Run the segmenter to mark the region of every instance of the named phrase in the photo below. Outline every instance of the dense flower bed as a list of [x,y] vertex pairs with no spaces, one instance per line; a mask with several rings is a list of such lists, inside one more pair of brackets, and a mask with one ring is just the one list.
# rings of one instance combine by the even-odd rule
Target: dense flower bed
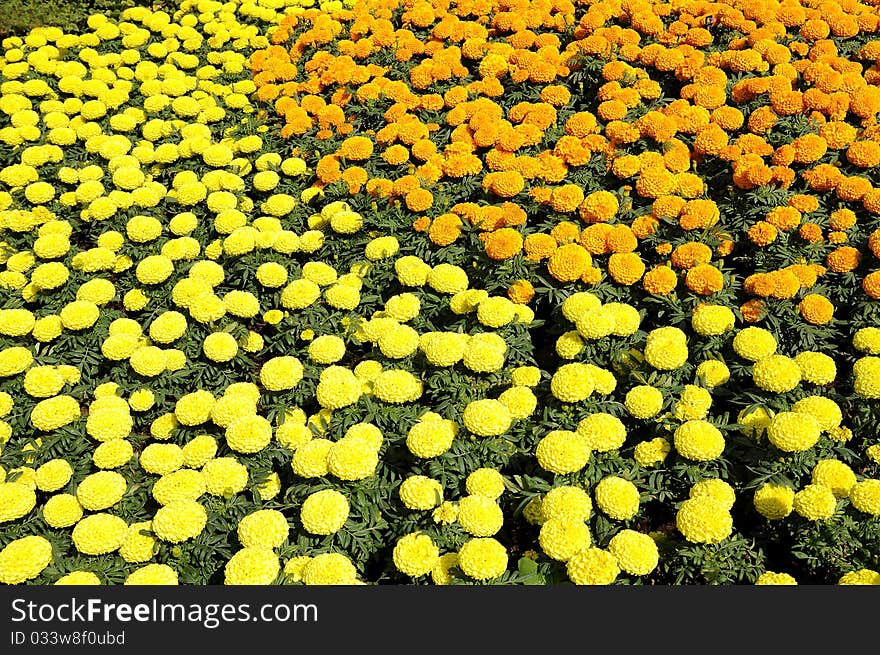
[[49,27],[3,41],[0,69],[0,583],[97,584],[630,583],[880,584],[880,178],[880,12],[856,1],[696,1],[357,0],[346,2],[184,0],[177,12],[127,9],[118,24],[96,14],[76,34]]

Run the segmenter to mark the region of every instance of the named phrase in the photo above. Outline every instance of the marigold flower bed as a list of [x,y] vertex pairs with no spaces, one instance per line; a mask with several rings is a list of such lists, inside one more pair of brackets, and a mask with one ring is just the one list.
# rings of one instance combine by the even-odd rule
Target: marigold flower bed
[[845,1],[454,0],[241,1],[185,0],[174,13],[132,7],[116,23],[96,14],[74,33],[47,27],[1,41],[0,88],[0,584],[880,584],[880,126],[880,5]]

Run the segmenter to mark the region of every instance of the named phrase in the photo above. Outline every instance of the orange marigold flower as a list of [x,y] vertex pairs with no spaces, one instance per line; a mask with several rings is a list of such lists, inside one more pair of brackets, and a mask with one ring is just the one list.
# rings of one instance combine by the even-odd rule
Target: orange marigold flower
[[663,167],[657,166],[642,170],[636,183],[636,191],[640,196],[650,198],[657,198],[661,196],[668,195],[674,191],[676,184],[675,176]]
[[573,212],[584,200],[584,193],[580,186],[573,184],[567,184],[560,187],[555,187],[552,192],[550,204],[554,211],[561,213]]
[[581,276],[581,281],[585,284],[590,285],[594,285],[600,282],[602,278],[602,271],[598,268],[590,265]]
[[687,201],[679,196],[672,195],[668,195],[655,199],[652,205],[652,213],[659,219],[671,219],[678,218],[684,208]]
[[577,240],[579,244],[585,248],[593,255],[606,254],[609,252],[607,237],[609,233],[613,230],[612,226],[606,223],[595,223],[584,229],[580,234]]
[[446,213],[435,218],[431,224],[429,231],[429,238],[435,245],[442,246],[446,246],[456,241],[461,234],[462,220],[456,214]]
[[710,247],[705,244],[698,242],[688,242],[675,248],[672,253],[671,258],[672,265],[677,268],[689,269],[698,265],[707,264],[711,261],[712,251]]
[[877,228],[869,237],[868,242],[868,246],[874,256],[880,258],[880,228]]
[[803,213],[810,213],[816,211],[820,205],[817,197],[813,195],[799,194],[794,194],[788,201],[788,206],[793,207]]
[[409,161],[410,155],[410,151],[404,146],[400,144],[394,144],[382,152],[382,159],[390,165],[399,165]]
[[650,235],[654,234],[659,226],[659,222],[652,214],[645,214],[634,219],[631,228],[634,235],[639,239],[643,239]]
[[612,219],[619,209],[619,202],[616,195],[608,191],[603,190],[588,194],[580,205],[579,212],[580,217],[587,223],[593,223],[606,222]]
[[497,260],[503,260],[512,257],[521,251],[524,241],[522,235],[517,231],[511,228],[503,228],[488,234],[485,239],[484,244],[487,255],[492,259]]
[[787,270],[793,273],[798,279],[802,288],[809,288],[816,284],[818,276],[818,272],[813,266],[804,264],[793,264],[782,270]]
[[523,190],[524,186],[524,179],[521,173],[517,171],[502,171],[488,174],[483,180],[491,178],[489,185],[491,192],[500,197],[505,198],[510,198],[515,196]]
[[849,246],[843,246],[828,254],[826,258],[826,264],[829,269],[834,272],[840,273],[852,271],[859,265],[860,259],[860,253],[856,248]]
[[807,294],[798,305],[798,309],[802,317],[808,322],[817,325],[822,325],[828,323],[832,319],[834,311],[834,305],[826,298],[818,294]]
[[773,225],[765,221],[758,221],[749,228],[748,233],[749,239],[755,244],[762,247],[770,244],[777,238],[778,232],[777,228]]
[[847,160],[854,165],[861,168],[872,168],[880,165],[880,144],[869,140],[855,142],[850,144],[846,152]]
[[683,208],[679,217],[679,225],[683,230],[705,229],[716,224],[720,218],[720,213],[716,203],[712,200],[700,199],[687,201]]
[[614,253],[609,257],[608,266],[608,271],[611,276],[617,283],[625,285],[631,285],[639,281],[642,277],[645,271],[645,265],[638,254],[632,252]]
[[657,295],[664,295],[669,293],[675,289],[678,279],[674,270],[667,266],[663,265],[659,265],[646,273],[643,278],[642,285],[647,292]]
[[800,237],[810,243],[817,243],[821,241],[823,237],[822,230],[820,226],[814,223],[807,222],[801,225],[798,231]]
[[843,179],[838,185],[836,191],[837,196],[842,200],[849,202],[856,202],[862,200],[865,195],[873,189],[871,181],[866,178],[858,176],[851,176]]
[[614,225],[606,234],[606,249],[608,252],[621,253],[632,252],[638,247],[638,242],[630,227],[623,225]]
[[788,231],[793,229],[799,225],[802,219],[801,212],[793,207],[776,207],[767,214],[765,220],[779,229],[783,231]]
[[361,161],[369,159],[373,152],[374,147],[372,140],[364,136],[353,136],[344,140],[339,149],[338,154],[343,158],[355,161]]
[[413,223],[413,229],[418,232],[428,230],[431,225],[431,220],[428,216],[423,216],[416,219]]
[[725,257],[730,254],[731,254],[735,246],[735,241],[728,239],[722,239],[719,245],[716,247],[715,252],[719,257]]
[[548,270],[555,279],[562,282],[571,282],[578,279],[592,264],[590,254],[580,245],[573,243],[569,243],[559,247],[551,256],[548,263]]
[[788,270],[772,271],[769,276],[773,286],[770,296],[779,299],[793,298],[800,290],[800,281],[794,273]]
[[513,302],[519,304],[525,304],[531,301],[535,294],[534,286],[527,280],[523,279],[519,279],[512,283],[507,292],[508,298]]
[[672,245],[668,242],[663,242],[665,243],[661,243],[655,247],[655,252],[660,255],[663,256],[669,255],[673,249]]
[[863,279],[862,286],[863,290],[873,299],[880,299],[880,271],[876,271],[869,274]]
[[761,320],[765,314],[765,304],[763,301],[755,299],[756,300],[751,300],[741,305],[740,310],[744,321],[748,323],[755,323]]
[[743,288],[747,293],[761,297],[769,297],[773,292],[774,285],[772,276],[768,273],[755,273],[747,277],[743,283]]
[[807,134],[796,138],[792,141],[791,145],[794,150],[794,161],[803,164],[817,162],[827,151],[827,144],[821,136],[814,134]]
[[574,241],[578,238],[580,231],[577,225],[569,221],[562,221],[555,226],[551,231],[551,236],[561,245]]
[[701,295],[710,295],[721,290],[724,286],[722,272],[710,264],[701,264],[688,270],[685,281],[689,289]]
[[367,193],[375,197],[385,198],[391,195],[393,191],[393,183],[389,180],[382,178],[373,178],[368,181],[365,188]]
[[429,190],[419,188],[408,192],[405,196],[405,202],[408,209],[414,212],[422,212],[430,208],[433,204],[433,196]]
[[535,233],[527,236],[524,241],[524,247],[526,254],[526,259],[533,261],[539,261],[549,258],[557,248],[558,244],[555,238],[548,234],[540,233]]

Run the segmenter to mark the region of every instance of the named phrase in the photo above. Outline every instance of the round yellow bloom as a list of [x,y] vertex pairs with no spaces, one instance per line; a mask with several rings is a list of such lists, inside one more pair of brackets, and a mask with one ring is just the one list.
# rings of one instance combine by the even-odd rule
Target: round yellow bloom
[[568,560],[566,569],[570,580],[577,585],[609,585],[615,581],[620,572],[616,557],[610,552],[594,547],[590,547],[578,552]]
[[628,520],[637,514],[639,509],[640,495],[638,489],[633,483],[618,476],[609,476],[602,479],[597,485],[594,491],[597,506],[609,517],[618,520]]
[[36,471],[36,487],[42,491],[51,492],[59,490],[66,485],[72,476],[73,470],[70,464],[64,459],[53,459],[38,467]]
[[551,380],[551,391],[554,397],[563,402],[571,403],[583,401],[594,391],[594,382],[586,365],[579,363],[561,365],[554,374]]
[[685,333],[676,327],[661,327],[648,333],[644,352],[645,360],[653,367],[662,370],[673,370],[679,368],[687,361],[688,351]]
[[488,537],[494,535],[501,529],[504,519],[502,510],[495,500],[484,496],[470,495],[460,499],[458,510],[458,521],[465,530],[476,537]]
[[14,585],[36,577],[52,562],[52,546],[48,540],[40,536],[27,536],[9,542],[0,552],[0,583]]
[[495,436],[503,434],[509,429],[512,419],[510,412],[502,402],[494,399],[482,399],[470,403],[465,407],[462,417],[465,427],[472,433],[479,436]]
[[224,570],[224,585],[270,585],[275,581],[281,569],[279,558],[271,549],[260,547],[245,547],[233,555],[226,564]]
[[585,442],[589,449],[601,452],[606,452],[620,448],[626,440],[627,432],[623,423],[617,418],[609,414],[600,412],[592,414],[581,420],[577,427],[577,433]]
[[392,552],[393,562],[398,570],[411,577],[419,577],[432,571],[439,559],[439,551],[430,536],[422,533],[411,533],[399,539]]
[[839,460],[831,459],[822,459],[814,467],[812,473],[812,483],[827,486],[837,498],[845,498],[849,496],[852,489],[857,482],[855,474],[849,466]]
[[789,574],[766,571],[759,576],[755,583],[757,585],[797,585],[796,579]]
[[44,519],[48,525],[54,528],[64,528],[69,527],[77,523],[83,517],[83,509],[76,497],[71,494],[62,493],[51,496],[44,504],[42,510]]
[[762,328],[751,326],[739,331],[734,338],[733,343],[734,349],[739,356],[751,361],[756,362],[775,353],[777,348],[777,342],[773,334]]
[[164,564],[153,563],[137,569],[127,576],[124,585],[178,585],[178,575],[176,571],[168,565]]
[[628,412],[634,417],[640,419],[648,419],[657,415],[662,408],[664,400],[662,392],[655,387],[648,385],[640,385],[631,389],[626,395],[624,404]]
[[398,493],[403,503],[408,509],[421,510],[433,509],[443,501],[443,486],[436,480],[420,475],[415,475],[409,477],[401,483]]
[[337,491],[330,489],[325,489],[309,495],[303,503],[301,509],[301,519],[304,529],[312,534],[323,535],[332,534],[340,530],[348,518],[350,509],[348,501],[344,495]]
[[503,545],[493,538],[489,537],[470,538],[460,549],[458,555],[458,563],[463,573],[476,580],[487,580],[499,577],[507,571],[508,555]]
[[725,440],[720,430],[710,423],[703,420],[691,420],[682,424],[674,433],[674,447],[683,457],[696,461],[709,461],[720,457],[725,447]]
[[800,491],[795,494],[793,502],[794,511],[805,518],[814,521],[827,519],[832,517],[836,510],[836,499],[831,489],[822,485],[814,484],[808,484]]
[[821,428],[817,420],[810,414],[798,412],[780,412],[773,417],[767,429],[768,438],[773,445],[785,452],[801,452],[809,449],[817,443],[820,437]]
[[585,467],[590,457],[590,451],[585,439],[574,432],[562,430],[554,430],[545,435],[539,442],[536,449],[536,455],[540,466],[548,471],[559,474],[573,473]]
[[795,496],[794,490],[788,487],[769,483],[763,483],[755,492],[753,501],[756,509],[761,515],[770,520],[779,520],[788,516],[793,509],[793,504]]
[[73,543],[79,552],[88,555],[100,555],[115,551],[122,545],[128,526],[122,518],[106,513],[96,513],[88,516],[80,520],[75,526],[72,533]]
[[179,543],[197,537],[205,528],[207,521],[207,512],[201,504],[193,500],[182,500],[171,502],[157,510],[152,522],[152,529],[156,536],[165,541],[172,543]]
[[496,499],[502,495],[505,490],[505,481],[503,476],[498,470],[490,468],[479,468],[469,474],[466,480],[466,489],[469,494],[479,495],[494,499]]
[[237,533],[239,540],[244,547],[253,547],[276,548],[281,546],[287,538],[289,533],[289,526],[287,520],[282,513],[276,510],[270,510],[266,509],[253,512],[244,517],[239,523]]
[[702,496],[685,500],[679,508],[676,518],[677,528],[687,540],[693,543],[718,543],[726,538],[732,533],[733,525],[732,518],[729,512],[722,503],[708,496]]
[[121,500],[127,488],[127,480],[121,475],[113,471],[101,471],[86,476],[78,486],[76,492],[77,499],[83,508],[91,511],[107,509]]
[[633,530],[626,529],[617,533],[610,541],[608,545],[608,550],[616,559],[619,567],[629,574],[642,576],[651,573],[659,563],[659,552],[655,541],[650,536]]
[[19,478],[19,481],[0,483],[0,523],[17,520],[27,514],[36,506],[36,496],[33,489],[29,485],[25,484]]
[[850,491],[850,500],[855,508],[860,511],[875,516],[880,515],[880,480],[874,479],[866,479],[855,484]]
[[555,518],[546,520],[541,527],[539,534],[539,544],[546,555],[556,560],[566,562],[577,553],[591,545],[592,539],[587,525],[582,521],[577,521]]

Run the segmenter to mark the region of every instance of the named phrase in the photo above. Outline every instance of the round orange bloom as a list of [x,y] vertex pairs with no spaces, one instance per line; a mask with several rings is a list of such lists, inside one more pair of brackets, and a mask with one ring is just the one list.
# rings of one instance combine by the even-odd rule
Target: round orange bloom
[[654,234],[659,226],[659,222],[652,214],[645,214],[634,219],[631,228],[634,235],[639,239],[643,239],[650,235]]
[[591,266],[592,262],[590,255],[584,248],[577,244],[569,243],[559,247],[551,256],[548,263],[548,270],[555,279],[562,282],[571,282],[578,279]]
[[409,160],[410,156],[410,151],[405,146],[398,144],[394,144],[383,151],[382,156],[384,161],[391,165],[400,165]]
[[793,207],[776,207],[766,214],[766,221],[783,231],[787,231],[793,229],[799,225],[802,219],[801,212]]
[[429,238],[435,245],[442,246],[446,246],[456,241],[461,234],[462,220],[456,214],[446,213],[435,218],[431,224],[429,231]]
[[778,232],[777,228],[773,225],[765,221],[758,221],[749,228],[748,233],[749,239],[755,244],[762,247],[770,244],[777,238]]
[[813,195],[799,194],[794,194],[788,201],[788,206],[793,207],[803,213],[810,213],[816,211],[820,205],[817,197]]
[[612,278],[620,284],[631,285],[639,281],[642,277],[645,271],[645,265],[637,253],[630,252],[612,254],[609,258],[608,265],[608,271]]
[[524,241],[522,235],[517,231],[511,228],[503,228],[487,234],[484,244],[487,255],[492,259],[497,260],[503,260],[514,256],[521,251]]
[[868,246],[874,256],[880,258],[880,228],[877,228],[869,237],[868,242]]
[[812,243],[817,243],[822,240],[823,236],[821,227],[817,224],[808,222],[801,225],[798,231],[800,237],[806,241]]
[[512,283],[507,292],[508,298],[513,302],[519,304],[525,304],[531,301],[535,294],[534,286],[528,280],[520,279]]
[[855,142],[850,144],[846,152],[847,160],[854,165],[863,168],[872,168],[880,165],[880,144],[869,140]]
[[827,323],[832,319],[834,311],[834,305],[826,298],[818,294],[807,294],[798,305],[798,309],[802,317],[810,323],[817,325],[822,325]]
[[663,167],[656,166],[642,170],[636,183],[635,190],[640,196],[650,198],[657,198],[672,193],[676,186],[675,176]]
[[716,247],[715,252],[719,257],[725,257],[730,254],[731,254],[735,246],[735,242],[729,239],[722,239],[719,245]]
[[524,246],[526,254],[526,259],[533,261],[539,261],[549,258],[557,248],[558,244],[555,238],[550,235],[542,233],[536,233],[527,236],[524,241]]
[[421,216],[413,222],[413,229],[418,232],[422,232],[429,229],[431,225],[431,221],[430,217],[425,216]]
[[668,242],[664,242],[659,244],[655,248],[655,252],[660,255],[663,256],[669,255],[673,249],[672,245]]
[[802,288],[809,288],[816,284],[818,276],[818,273],[813,266],[802,264],[794,264],[782,269],[792,272],[798,279]]
[[697,242],[689,242],[676,247],[673,251],[671,257],[671,262],[674,267],[688,269],[701,264],[706,264],[711,261],[712,251],[710,247],[705,244]]
[[505,227],[514,227],[526,224],[527,217],[526,212],[517,204],[510,202],[504,202],[501,207],[503,216],[503,223]]
[[573,212],[584,200],[584,194],[582,189],[578,185],[572,184],[567,184],[560,187],[554,188],[551,196],[551,200],[550,204],[554,211],[561,213]]
[[602,277],[602,271],[598,268],[593,266],[589,266],[580,279],[584,283],[590,285],[594,285],[601,281]]
[[658,219],[662,219],[666,218],[671,219],[678,218],[686,204],[686,200],[678,196],[672,195],[668,195],[655,199],[652,205],[652,212]]
[[723,275],[718,269],[709,264],[701,264],[688,270],[685,281],[688,288],[696,293],[703,295],[710,295],[721,290],[724,286]]
[[558,244],[562,245],[576,240],[580,234],[580,230],[576,224],[569,221],[562,221],[555,226],[551,231],[551,235],[555,238]]
[[675,271],[669,267],[664,265],[660,265],[647,272],[644,276],[642,283],[645,290],[651,294],[660,295],[664,295],[674,290],[678,281]]
[[869,274],[863,279],[862,286],[863,290],[873,299],[880,299],[880,271],[876,271]]
[[607,251],[617,253],[632,252],[637,248],[638,244],[637,240],[631,229],[625,225],[615,225],[606,233],[606,243]]
[[368,137],[362,136],[353,136],[344,140],[339,149],[338,155],[346,159],[356,161],[361,161],[369,159],[373,152],[373,143]]
[[849,246],[843,246],[830,253],[826,259],[827,266],[831,271],[840,273],[852,271],[859,265],[860,259],[860,253],[856,248]]
[[580,205],[579,213],[582,220],[588,223],[593,223],[606,222],[612,219],[619,209],[619,202],[617,196],[610,192],[606,191],[598,191],[588,194]]
[[716,224],[720,218],[720,213],[716,203],[712,200],[700,199],[686,201],[679,218],[679,225],[683,230],[705,229]]
[[408,209],[414,212],[422,212],[430,208],[433,204],[433,196],[429,190],[419,188],[408,192],[405,196],[405,202]]
[[800,290],[800,281],[794,273],[788,270],[781,270],[768,273],[773,286],[770,296],[779,299],[793,298]]
[[765,304],[763,301],[755,299],[746,302],[739,308],[745,322],[750,323],[755,323],[759,321],[763,318],[765,311]]
[[524,177],[517,171],[504,171],[502,172],[490,173],[487,178],[492,176],[489,188],[495,195],[505,198],[510,198],[515,196],[523,190],[524,186]]
[[602,254],[607,254],[609,250],[607,239],[608,234],[615,228],[607,223],[595,223],[584,229],[580,234],[577,241],[593,255]]

